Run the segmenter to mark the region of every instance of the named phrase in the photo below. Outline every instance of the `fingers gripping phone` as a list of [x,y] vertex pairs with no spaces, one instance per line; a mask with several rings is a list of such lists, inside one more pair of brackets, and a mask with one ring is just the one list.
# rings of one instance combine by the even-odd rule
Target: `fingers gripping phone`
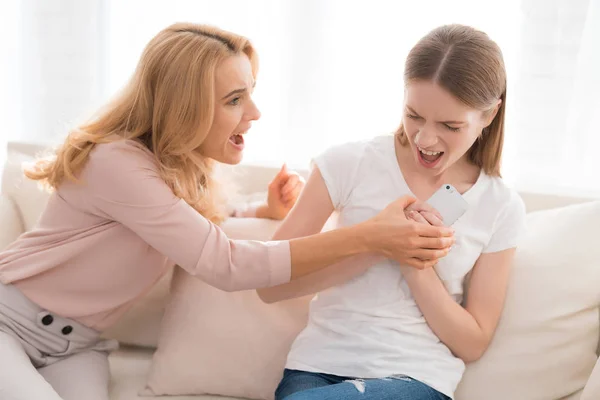
[[441,215],[445,226],[451,226],[468,210],[468,203],[456,189],[451,184],[444,184],[425,202],[436,209]]

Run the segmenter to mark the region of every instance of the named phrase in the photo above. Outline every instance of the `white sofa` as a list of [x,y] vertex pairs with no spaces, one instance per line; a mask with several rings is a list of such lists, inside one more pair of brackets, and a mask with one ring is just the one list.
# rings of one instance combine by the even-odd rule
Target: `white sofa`
[[[106,334],[115,337],[126,343],[142,344],[147,347],[122,345],[121,349],[113,353],[110,358],[112,372],[111,393],[111,400],[123,400],[140,399],[137,393],[144,386],[146,374],[149,368],[157,337],[158,324],[167,298],[168,281],[164,281],[149,294],[142,304],[130,312],[119,325]],[[3,172],[2,187],[0,194],[0,249],[2,249],[19,235],[32,227],[44,206],[47,195],[36,190],[34,183],[23,180],[20,173],[20,164],[39,152],[43,148],[37,145],[22,143],[9,143],[7,151],[7,162]],[[245,167],[244,177],[252,176],[252,179],[239,179],[242,193],[251,193],[265,190],[268,180],[277,172],[273,169],[258,167]],[[521,193],[529,211],[551,208],[585,201],[590,199],[581,199]],[[174,400],[193,399],[226,399],[221,396],[179,396],[169,397]],[[579,398],[578,394],[569,399]]]

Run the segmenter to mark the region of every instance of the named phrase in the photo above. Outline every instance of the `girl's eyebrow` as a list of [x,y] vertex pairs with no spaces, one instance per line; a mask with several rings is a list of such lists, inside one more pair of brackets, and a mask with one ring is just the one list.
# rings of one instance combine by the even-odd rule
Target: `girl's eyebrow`
[[[465,124],[465,122],[463,121],[449,120],[447,121],[438,121],[438,123],[449,124]],[[413,114],[417,116],[419,116],[419,114],[411,107],[407,105],[406,108]]]

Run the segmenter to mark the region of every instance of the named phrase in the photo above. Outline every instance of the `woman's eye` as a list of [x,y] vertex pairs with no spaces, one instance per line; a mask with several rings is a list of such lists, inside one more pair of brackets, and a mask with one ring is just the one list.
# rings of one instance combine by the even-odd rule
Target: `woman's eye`
[[447,129],[454,132],[458,132],[460,129],[459,127],[453,127],[446,124],[444,124]]
[[419,119],[419,117],[415,115],[410,114],[406,114],[408,118],[413,119]]
[[233,99],[227,104],[232,105],[238,105],[240,103],[241,99],[240,97],[237,97]]

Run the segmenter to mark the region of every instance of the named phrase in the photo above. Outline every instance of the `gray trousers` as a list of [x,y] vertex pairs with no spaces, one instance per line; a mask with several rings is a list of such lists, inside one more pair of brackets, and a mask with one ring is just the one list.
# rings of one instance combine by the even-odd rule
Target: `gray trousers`
[[0,400],[108,400],[109,375],[107,354],[119,346],[115,340],[103,340],[99,338],[99,332],[74,321],[44,310],[32,302],[13,286],[0,284]]

